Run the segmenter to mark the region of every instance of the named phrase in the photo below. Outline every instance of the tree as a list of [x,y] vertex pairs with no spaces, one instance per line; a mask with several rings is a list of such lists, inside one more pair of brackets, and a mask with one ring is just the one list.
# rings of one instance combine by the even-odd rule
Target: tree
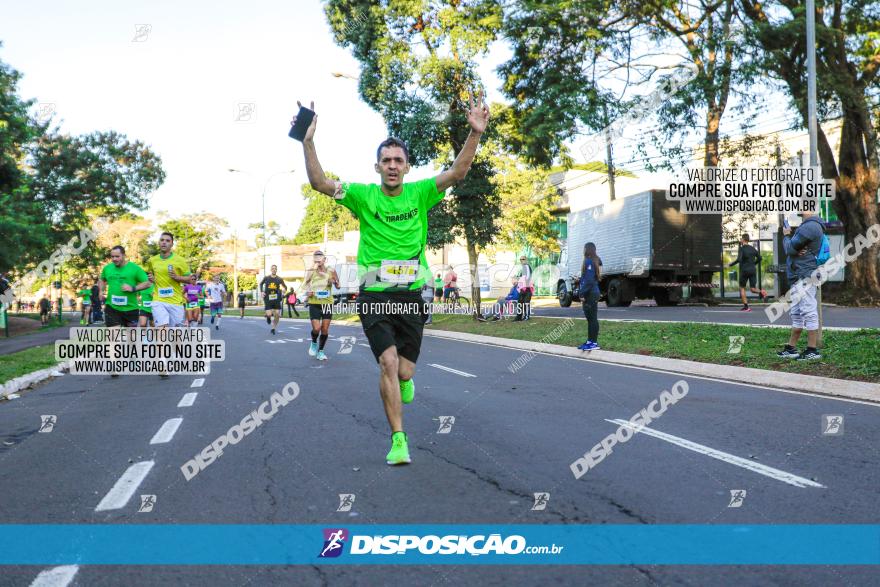
[[[272,246],[285,243],[286,238],[280,235],[280,225],[275,221],[271,220],[266,223],[266,228],[265,232],[266,236],[267,246]],[[256,231],[255,240],[256,247],[263,247],[263,222],[256,222],[248,225],[248,229],[254,230]]]
[[[876,103],[880,87],[880,16],[875,3],[865,0],[842,0],[830,2],[820,0],[816,2],[817,80],[819,106],[828,116],[840,116],[842,127],[839,149],[836,156],[820,124],[818,128],[818,155],[824,179],[836,179],[836,196],[832,203],[837,216],[843,221],[846,241],[851,242],[880,220],[877,202],[877,191],[880,184],[880,146],[877,135],[880,124]],[[748,42],[754,49],[754,58],[786,86],[794,108],[800,115],[804,127],[808,125],[805,26],[805,2],[797,0],[772,0],[766,3],[741,0],[743,11],[750,21]],[[876,244],[850,264],[845,285],[857,297],[880,298],[880,263]]]
[[[359,230],[359,221],[347,208],[340,206],[326,196],[312,189],[309,183],[304,183],[301,188],[301,192],[307,203],[305,214],[297,232],[291,244],[297,245],[323,242],[325,225],[328,225],[328,238],[332,240],[341,240],[345,231],[354,231]],[[340,178],[331,172],[326,172],[327,177],[334,179]]]
[[[497,38],[501,30],[502,6],[493,0],[475,0],[468,2],[431,0],[415,3],[393,0],[387,3],[378,3],[367,0],[330,0],[324,8],[337,43],[349,48],[361,64],[359,91],[364,101],[384,117],[390,134],[404,139],[409,147],[411,164],[417,166],[431,161],[440,165],[449,165],[464,141],[468,131],[465,100],[469,92],[480,86],[476,73],[476,58],[487,53],[490,43]],[[479,282],[476,275],[478,248],[491,244],[500,210],[491,177],[491,165],[478,154],[467,178],[453,189],[455,197],[442,202],[429,212],[428,246],[442,246],[456,237],[465,238],[472,272],[474,309],[479,305]],[[349,26],[355,18],[359,26]]]
[[[515,117],[521,129],[512,142],[529,161],[549,166],[555,159],[571,164],[563,142],[576,139],[582,126],[600,132],[643,101],[633,92],[653,84],[656,91],[670,84],[669,67],[660,67],[664,57],[677,56],[695,70],[695,78],[688,84],[663,96],[659,107],[650,109],[649,115],[656,115],[657,126],[639,137],[637,145],[646,169],[671,168],[686,162],[692,151],[685,143],[690,131],[703,131],[704,166],[719,165],[720,123],[736,84],[743,84],[755,75],[754,70],[735,60],[736,35],[732,26],[737,17],[735,0],[700,0],[696,3],[679,0],[652,0],[645,2],[610,2],[606,0],[586,0],[562,3],[540,0],[512,12],[505,23],[505,32],[513,41],[513,57],[500,67],[505,95],[512,99]],[[659,151],[659,156],[648,156],[648,146]]]
[[20,164],[25,157],[24,147],[32,142],[42,130],[28,115],[28,109],[34,104],[33,100],[24,100],[17,95],[17,86],[22,74],[0,61],[0,234],[3,242],[0,248],[0,273],[4,273],[15,267],[37,262],[43,258],[50,245],[47,237],[50,227],[41,205],[34,197],[30,183],[30,177]]
[[165,177],[160,158],[140,141],[130,141],[124,135],[113,131],[76,136],[49,134],[41,136],[31,150],[29,158],[34,197],[41,203],[45,215],[52,224],[52,243],[56,244],[69,239],[72,234],[89,223],[89,210],[106,217],[115,217],[135,209],[145,209],[148,203],[147,196],[162,184]]

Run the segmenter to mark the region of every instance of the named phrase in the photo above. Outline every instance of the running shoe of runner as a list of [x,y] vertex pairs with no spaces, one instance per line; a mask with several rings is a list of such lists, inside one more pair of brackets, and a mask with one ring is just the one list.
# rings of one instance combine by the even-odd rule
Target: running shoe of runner
[[333,302],[332,287],[339,288],[339,281],[338,276],[334,268],[326,266],[326,258],[321,250],[313,252],[313,265],[308,271],[303,282],[303,286],[307,299],[311,329],[311,341],[309,349],[309,356],[315,356],[319,361],[327,360],[324,348],[329,335],[329,329],[332,319],[332,306]]
[[[111,263],[104,266],[100,274],[98,298],[103,297],[105,291],[107,300],[104,311],[105,327],[134,327],[138,325],[139,315],[137,292],[153,287],[146,272],[138,265],[126,259],[124,246],[118,245],[112,248],[110,252]],[[112,377],[119,376],[113,372]]]
[[[189,262],[173,252],[174,236],[169,232],[163,232],[159,239],[159,254],[153,256],[146,262],[146,269],[151,280],[154,284],[152,295],[151,309],[155,326],[163,328],[181,326],[185,320],[184,306],[183,284],[190,281]],[[160,377],[167,378],[167,374],[161,373]]]
[[211,323],[215,325],[215,329],[219,330],[220,326],[220,322],[223,312],[223,302],[226,296],[226,290],[225,286],[220,280],[220,275],[215,275],[212,282],[208,284],[206,291],[208,299],[210,303]]
[[358,272],[361,285],[358,300],[358,311],[364,331],[380,369],[380,391],[392,435],[392,446],[385,460],[390,465],[410,463],[407,438],[403,427],[401,382],[411,382],[420,350],[426,310],[420,291],[426,279],[432,279],[425,255],[428,228],[427,211],[442,200],[447,189],[464,179],[472,164],[479,141],[488,124],[489,110],[480,91],[475,101],[472,93],[467,115],[470,131],[451,167],[433,178],[406,184],[402,179],[410,169],[408,149],[403,141],[391,137],[380,144],[374,169],[381,176],[381,184],[342,183],[326,177],[316,153],[314,138],[318,116],[314,117],[302,141],[308,177],[312,188],[333,198],[354,213],[360,220],[360,238],[358,250]]
[[264,277],[260,284],[260,290],[263,294],[264,298],[267,323],[271,325],[271,334],[276,334],[276,330],[280,319],[282,300],[287,287],[282,278],[277,275],[277,265],[272,265],[270,269],[271,275]]

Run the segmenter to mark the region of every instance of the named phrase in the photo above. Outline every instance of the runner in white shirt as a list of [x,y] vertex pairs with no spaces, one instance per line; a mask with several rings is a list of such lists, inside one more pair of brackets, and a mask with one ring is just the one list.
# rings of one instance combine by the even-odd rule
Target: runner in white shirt
[[206,295],[210,304],[211,323],[215,325],[215,329],[219,331],[220,325],[220,319],[222,318],[223,304],[227,294],[226,288],[220,280],[219,275],[215,275],[212,282],[206,286]]

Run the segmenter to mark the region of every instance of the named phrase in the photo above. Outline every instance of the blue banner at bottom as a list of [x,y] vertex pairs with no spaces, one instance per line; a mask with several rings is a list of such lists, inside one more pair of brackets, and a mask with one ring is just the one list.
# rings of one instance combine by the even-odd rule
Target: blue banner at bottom
[[0,565],[197,565],[436,564],[649,565],[880,565],[880,525],[383,525],[78,525],[18,525],[0,525]]

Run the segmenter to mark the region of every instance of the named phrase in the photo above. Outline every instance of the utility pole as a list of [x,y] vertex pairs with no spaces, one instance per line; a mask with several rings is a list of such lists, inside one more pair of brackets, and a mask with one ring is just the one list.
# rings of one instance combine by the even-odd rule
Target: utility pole
[[[819,167],[817,148],[817,134],[818,130],[817,113],[817,72],[816,63],[815,0],[806,0],[807,65],[808,83],[807,105],[808,109],[809,157],[810,167],[814,168]],[[823,332],[822,323],[822,296],[820,283],[817,287],[818,315],[819,321],[817,345],[821,345]]]
[[234,231],[233,240],[234,257],[233,262],[233,293],[232,304],[234,305],[238,298],[238,274],[237,267],[238,263],[237,246],[237,231],[238,230]]
[[610,197],[610,201],[615,201],[616,196],[615,189],[615,177],[612,150],[612,143],[610,126],[607,115],[607,110],[603,105],[604,120],[606,124],[604,134],[605,134],[606,150],[606,166],[608,178]]

